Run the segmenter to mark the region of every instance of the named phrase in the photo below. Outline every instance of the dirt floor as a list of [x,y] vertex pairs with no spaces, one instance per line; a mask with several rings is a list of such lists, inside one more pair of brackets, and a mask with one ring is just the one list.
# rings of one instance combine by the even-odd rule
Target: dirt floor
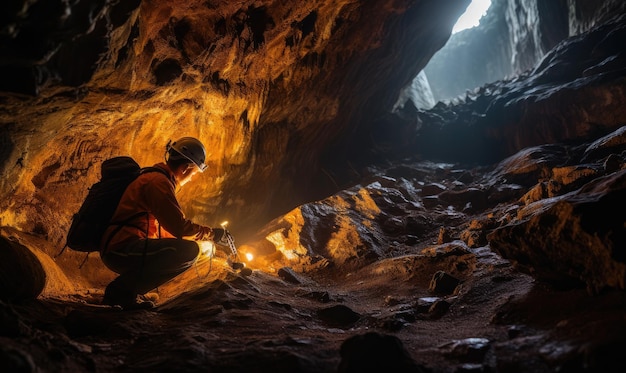
[[[503,187],[499,193],[515,193],[506,202],[470,212],[432,204],[427,191],[443,194],[468,174],[458,171],[441,172],[440,166],[416,165],[401,172],[419,180],[419,198],[403,178],[380,177],[368,187],[357,186],[312,207],[296,210],[310,229],[292,225],[297,232],[295,243],[307,242],[326,258],[314,263],[313,254],[301,256],[310,265],[288,265],[275,258],[248,267],[253,272],[246,276],[230,267],[225,254],[219,250],[213,260],[203,256],[196,266],[147,296],[156,302],[156,309],[128,311],[100,305],[105,284],[78,287],[78,292],[59,286],[55,294],[45,293],[33,300],[16,303],[0,303],[0,366],[3,372],[199,372],[346,372],[369,371],[407,372],[623,372],[626,364],[621,356],[626,344],[626,292],[611,289],[591,295],[584,287],[556,288],[538,281],[492,251],[484,237],[494,216],[504,219],[527,189]],[[355,200],[357,204],[327,222],[322,218]],[[272,229],[283,232],[287,241],[292,233],[280,219]],[[456,205],[466,207],[468,195],[448,193],[447,198],[460,198]],[[471,192],[483,184],[477,176],[462,189]],[[46,241],[20,238],[24,246],[40,246]],[[97,271],[98,256],[90,258],[85,267]],[[329,242],[326,229],[331,229],[343,239]],[[330,244],[350,241],[342,251]],[[73,252],[56,259],[57,263],[71,259]],[[336,227],[337,220],[357,222]],[[379,208],[378,218],[369,213]],[[78,262],[64,266],[76,268]]]
[[[290,272],[280,277],[257,270],[245,277],[230,269],[223,259],[213,259],[210,274],[206,262],[187,275],[198,277],[194,288],[166,301],[159,299],[156,310],[126,311],[99,305],[100,292],[63,298],[39,299],[26,304],[4,307],[3,360],[16,371],[123,371],[316,372],[355,371],[357,365],[345,366],[353,358],[373,369],[434,372],[485,371],[521,372],[594,371],[599,367],[615,371],[610,346],[624,346],[624,293],[607,293],[592,298],[583,290],[558,291],[536,283],[529,276],[516,272],[508,262],[485,249],[474,250],[475,267],[451,295],[436,295],[429,288],[434,273],[451,264],[456,265],[461,260],[432,256],[409,256],[378,261],[355,272],[345,272],[340,269],[325,269],[310,275]],[[369,335],[373,337],[353,355],[341,354],[342,344],[351,337]],[[397,355],[407,354],[415,365],[400,365]]]

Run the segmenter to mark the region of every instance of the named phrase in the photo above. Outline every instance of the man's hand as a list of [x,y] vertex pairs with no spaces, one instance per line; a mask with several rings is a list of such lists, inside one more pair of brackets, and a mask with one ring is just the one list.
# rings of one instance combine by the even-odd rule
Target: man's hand
[[225,240],[226,236],[226,229],[222,228],[213,228],[213,241],[217,242],[221,242],[224,237]]
[[202,226],[198,232],[194,237],[194,239],[199,241],[210,240],[218,244],[225,245],[229,245],[229,239],[233,240],[232,236],[226,229],[222,228],[212,228]]
[[208,240],[212,240],[214,235],[213,229],[209,227],[206,227],[202,226],[199,231],[194,237],[195,240],[203,240],[201,241]]
[[216,243],[218,244],[227,245],[229,244],[229,240],[233,239],[231,234],[225,229],[221,228],[214,228],[212,229],[213,233],[213,237],[212,240]]

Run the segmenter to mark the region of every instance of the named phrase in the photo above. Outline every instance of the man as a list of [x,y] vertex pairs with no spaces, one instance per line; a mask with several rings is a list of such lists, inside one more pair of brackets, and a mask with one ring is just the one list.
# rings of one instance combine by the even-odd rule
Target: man
[[199,246],[194,240],[219,240],[226,234],[224,229],[207,227],[194,223],[185,217],[175,195],[177,189],[188,183],[197,173],[206,170],[206,152],[202,142],[189,136],[166,144],[165,163],[159,163],[143,171],[139,177],[130,184],[124,193],[113,216],[111,224],[104,235],[101,247],[101,258],[108,268],[120,275],[106,287],[103,300],[103,304],[120,306],[124,309],[148,309],[154,307],[154,302],[137,300],[138,295],[142,295],[181,274],[195,263],[199,253]]

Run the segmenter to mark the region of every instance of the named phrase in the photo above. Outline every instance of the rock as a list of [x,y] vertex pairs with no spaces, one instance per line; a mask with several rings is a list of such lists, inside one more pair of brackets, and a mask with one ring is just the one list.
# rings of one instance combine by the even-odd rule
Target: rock
[[548,196],[551,197],[579,188],[584,184],[598,177],[603,170],[601,166],[593,164],[595,165],[575,165],[560,167],[556,167],[552,169],[552,175],[548,185]]
[[478,229],[472,228],[471,223],[469,228],[460,233],[459,237],[462,241],[466,243],[469,248],[474,248],[486,245],[488,242],[486,237],[486,233],[484,227],[476,228]]
[[29,353],[20,349],[15,349],[2,345],[0,348],[0,367],[6,372],[12,372],[27,373],[39,371],[34,363],[32,358]]
[[62,319],[62,324],[66,331],[68,336],[74,338],[87,337],[85,336],[94,337],[106,333],[119,327],[119,323],[121,318],[122,309],[118,307],[103,307],[85,311],[79,310],[72,310]]
[[451,304],[448,300],[444,299],[439,299],[439,300],[432,304],[428,311],[428,316],[432,319],[438,319],[442,317],[443,315],[447,313],[451,305]]
[[438,245],[442,245],[442,244],[450,242],[452,239],[449,230],[445,230],[447,229],[445,227],[441,227],[439,231],[437,242]]
[[456,209],[466,211],[479,211],[484,209],[487,205],[487,201],[488,195],[484,190],[472,187],[459,190],[447,190],[439,194],[439,199],[445,204],[454,206]]
[[323,303],[328,303],[331,299],[331,297],[328,291],[307,291],[305,292],[304,292],[303,296],[317,301]]
[[442,271],[437,271],[433,276],[430,283],[429,290],[430,291],[436,294],[445,295],[449,295],[455,293],[459,284],[460,284],[460,280]]
[[487,352],[491,345],[490,341],[485,338],[468,338],[460,340],[454,340],[451,344],[446,346],[448,356],[449,355],[465,362],[479,363],[483,361]]
[[[455,369],[478,369],[478,363],[459,366],[456,357],[442,356],[431,341],[486,335],[500,340],[508,338],[502,326],[488,324],[492,313],[502,314],[502,299],[519,298],[525,301],[539,286],[519,271],[500,270],[483,233],[519,221],[532,209],[550,206],[547,202],[532,204],[563,192],[562,182],[585,180],[586,167],[602,173],[600,153],[591,152],[583,173],[575,173],[586,141],[624,123],[623,25],[566,41],[540,65],[539,72],[481,87],[464,105],[411,114],[414,117],[399,124],[407,131],[397,132],[398,121],[381,121],[397,91],[448,38],[451,22],[468,1],[220,2],[207,1],[142,2],[140,12],[137,0],[114,3],[127,11],[108,12],[112,3],[86,17],[85,2],[52,2],[57,14],[47,19],[45,1],[12,2],[6,38],[46,33],[52,43],[22,43],[18,37],[11,46],[49,47],[54,59],[1,57],[7,62],[35,63],[38,85],[57,79],[64,83],[83,83],[63,73],[98,72],[82,89],[53,87],[34,100],[4,94],[0,101],[3,124],[0,128],[1,224],[37,235],[43,244],[25,244],[33,253],[49,256],[61,241],[85,185],[92,184],[96,160],[115,152],[132,152],[146,162],[153,158],[146,150],[165,143],[168,136],[189,130],[209,141],[211,167],[197,187],[179,194],[192,216],[208,223],[221,214],[237,222],[233,227],[246,233],[258,232],[276,261],[259,261],[259,271],[246,279],[226,275],[213,285],[213,274],[176,287],[189,293],[160,291],[164,305],[159,311],[119,314],[119,321],[102,316],[101,324],[111,324],[113,331],[68,342],[58,319],[95,330],[97,321],[68,311],[74,307],[84,312],[94,297],[64,289],[18,307],[34,332],[26,335],[9,315],[0,346],[28,352],[37,365],[51,371],[123,370],[334,372],[341,337],[360,330],[320,328],[319,302],[293,295],[299,287],[311,292],[330,291],[345,308],[329,310],[331,322],[362,329],[375,327],[361,318],[350,325],[358,309],[365,315],[381,315],[385,294],[409,301],[427,294],[430,277],[437,269],[463,280],[464,293],[454,300],[453,314],[433,322],[420,322],[399,334],[412,355],[447,372]],[[527,306],[538,313],[573,313],[555,323],[513,318],[546,340],[515,338],[484,369],[491,372],[564,372],[578,368],[575,365],[548,367],[569,355],[558,355],[560,347],[575,343],[576,358],[620,362],[624,332],[618,340],[599,337],[591,356],[587,338],[596,334],[599,319],[610,319],[612,330],[623,331],[623,302],[591,312],[578,308],[599,298],[554,303],[550,309]],[[398,156],[472,163],[487,160],[488,170],[503,157],[534,145],[564,140],[580,147],[542,144],[492,174],[464,178],[457,164],[394,166],[408,172],[392,178],[404,184],[394,188],[392,179],[369,173],[371,163],[396,163]],[[522,260],[528,252],[537,260],[529,264],[548,273],[558,257],[542,262],[542,242],[559,239],[555,226],[564,220],[548,215],[537,224],[537,231],[520,229],[513,242],[530,233],[555,234],[555,238],[543,237],[516,254]],[[433,255],[415,255],[437,239],[437,230],[443,225],[455,237],[468,220],[493,215],[494,224],[474,228],[465,245],[446,245],[433,250]],[[57,262],[73,281],[88,276],[91,293],[98,295],[105,276],[97,276],[87,267],[73,271],[79,265],[78,255]],[[468,190],[476,201],[442,190],[423,201],[432,201],[432,209],[421,209],[421,186],[439,184],[454,191]],[[297,285],[273,277],[279,267],[293,268],[320,283]],[[541,185],[524,211],[519,206],[495,206],[528,188]],[[559,15],[611,9],[595,1],[578,1]],[[425,311],[435,318],[448,312],[452,298],[438,299]],[[579,226],[606,222],[604,214],[619,203],[599,204],[603,209]],[[100,66],[70,53],[88,41],[100,41],[77,55],[102,57]],[[388,311],[393,315],[389,327],[402,326],[402,319],[416,312]],[[258,226],[294,209],[276,224],[257,232]],[[93,346],[91,369],[77,369]],[[517,1],[520,11],[548,2]],[[384,132],[403,141],[384,143],[376,135]],[[571,241],[594,237],[570,229]],[[399,222],[405,222],[411,240],[402,240]],[[611,247],[616,262],[624,259],[619,244]],[[447,195],[463,213],[442,204]],[[617,171],[620,160],[615,158],[604,169]],[[386,220],[395,236],[390,238],[381,227]],[[399,149],[404,142],[419,138],[415,146]],[[59,276],[51,275],[43,256],[38,256],[51,280]],[[585,261],[592,262],[597,252],[589,248]],[[519,188],[497,191],[499,185],[515,185]],[[375,348],[371,359],[387,358]],[[623,158],[619,145],[609,152]],[[368,185],[339,192],[346,185]],[[556,242],[549,249],[571,249]],[[372,259],[380,262],[359,273]],[[487,206],[477,191],[487,191]],[[571,261],[554,272],[565,273]],[[330,259],[334,266],[318,266]],[[519,315],[519,307],[505,314]],[[601,24],[589,16],[589,24]],[[16,70],[4,69],[5,77]]]
[[441,201],[439,200],[438,196],[434,195],[436,196],[426,196],[422,198],[422,202],[425,208],[430,209],[434,208],[440,205]]
[[416,317],[415,313],[411,310],[401,310],[403,311],[395,312],[392,314],[382,318],[376,325],[387,331],[396,332],[400,330],[407,325],[416,321]]
[[623,126],[610,133],[596,140],[586,148],[582,160],[584,162],[609,156],[624,150],[626,147],[626,126]]
[[484,365],[480,364],[470,363],[460,365],[455,372],[456,373],[481,373],[486,372],[489,370]]
[[441,300],[441,298],[437,297],[424,297],[418,299],[413,306],[414,309],[416,313],[420,314],[429,312],[429,311],[435,303]]
[[499,204],[497,203],[507,202],[518,199],[523,195],[526,190],[525,188],[517,184],[510,184],[497,184],[490,188],[487,194],[488,205],[491,206]]
[[349,327],[360,319],[361,316],[348,307],[343,305],[337,305],[326,308],[317,311],[317,316],[323,321],[327,324],[332,327],[345,328]]
[[624,164],[624,160],[623,158],[619,156],[614,154],[610,154],[606,159],[604,163],[603,164],[604,172],[607,173],[611,173],[617,171],[622,168]]
[[46,274],[40,262],[34,254],[26,247],[11,239],[0,236],[0,300],[18,301],[37,298],[43,292],[46,282]]
[[426,372],[427,370],[417,364],[410,356],[398,338],[391,335],[386,335],[373,332],[362,335],[358,335],[351,337],[342,343],[340,350],[341,360],[337,372],[342,373],[371,372],[396,372],[411,373]]
[[550,178],[552,168],[560,164],[567,153],[567,149],[563,146],[558,144],[549,144],[530,147],[523,149],[501,161],[492,173],[492,178],[499,178],[508,182],[528,187],[537,183],[537,180]]
[[448,189],[442,184],[438,183],[432,183],[422,186],[421,195],[424,197],[437,195]]
[[288,282],[295,284],[301,284],[302,282],[298,275],[293,270],[293,269],[286,267],[284,267],[279,269],[277,273],[279,277]]
[[623,223],[626,219],[624,209],[618,208],[626,198],[626,169],[595,180],[586,184],[576,191],[557,197],[541,200],[530,204],[519,211],[517,218],[506,225],[495,230],[488,235],[490,247],[498,252],[506,259],[513,261],[518,268],[538,279],[562,287],[577,287],[584,283],[591,292],[596,292],[606,287],[626,289],[626,252],[624,248],[626,241],[626,228]]
[[402,300],[393,296],[389,295],[387,295],[384,301],[385,305],[390,306],[395,306],[402,303]]
[[15,338],[29,333],[29,329],[24,323],[20,317],[15,311],[11,305],[7,304],[0,300],[0,336]]

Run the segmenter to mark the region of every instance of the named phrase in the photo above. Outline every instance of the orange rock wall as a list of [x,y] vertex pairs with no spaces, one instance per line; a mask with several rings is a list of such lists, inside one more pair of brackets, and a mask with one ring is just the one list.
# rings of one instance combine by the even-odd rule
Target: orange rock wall
[[[83,19],[92,19],[92,27],[77,27],[80,9],[67,8],[62,14],[70,14],[76,35],[51,34],[63,55],[48,54],[32,64],[47,74],[33,97],[3,92],[1,104],[2,178],[0,182],[0,225],[36,234],[52,244],[45,251],[51,252],[61,248],[72,214],[77,210],[90,185],[99,178],[99,163],[113,155],[131,155],[145,166],[162,160],[166,141],[182,136],[196,136],[207,145],[209,169],[178,194],[188,216],[201,223],[214,225],[228,219],[234,236],[243,237],[271,218],[303,202],[330,194],[338,188],[324,173],[321,154],[326,153],[325,163],[342,162],[342,151],[376,114],[389,111],[403,85],[409,82],[448,38],[453,24],[466,7],[468,0],[444,2],[398,0],[289,2],[279,1],[145,1],[135,9],[103,8]],[[97,42],[107,45],[93,69],[93,75],[81,85],[70,79],[72,68],[82,77],[88,53]],[[42,32],[52,26],[52,22],[39,25]],[[34,3],[24,13],[36,12]],[[82,37],[90,41],[71,45]]]

